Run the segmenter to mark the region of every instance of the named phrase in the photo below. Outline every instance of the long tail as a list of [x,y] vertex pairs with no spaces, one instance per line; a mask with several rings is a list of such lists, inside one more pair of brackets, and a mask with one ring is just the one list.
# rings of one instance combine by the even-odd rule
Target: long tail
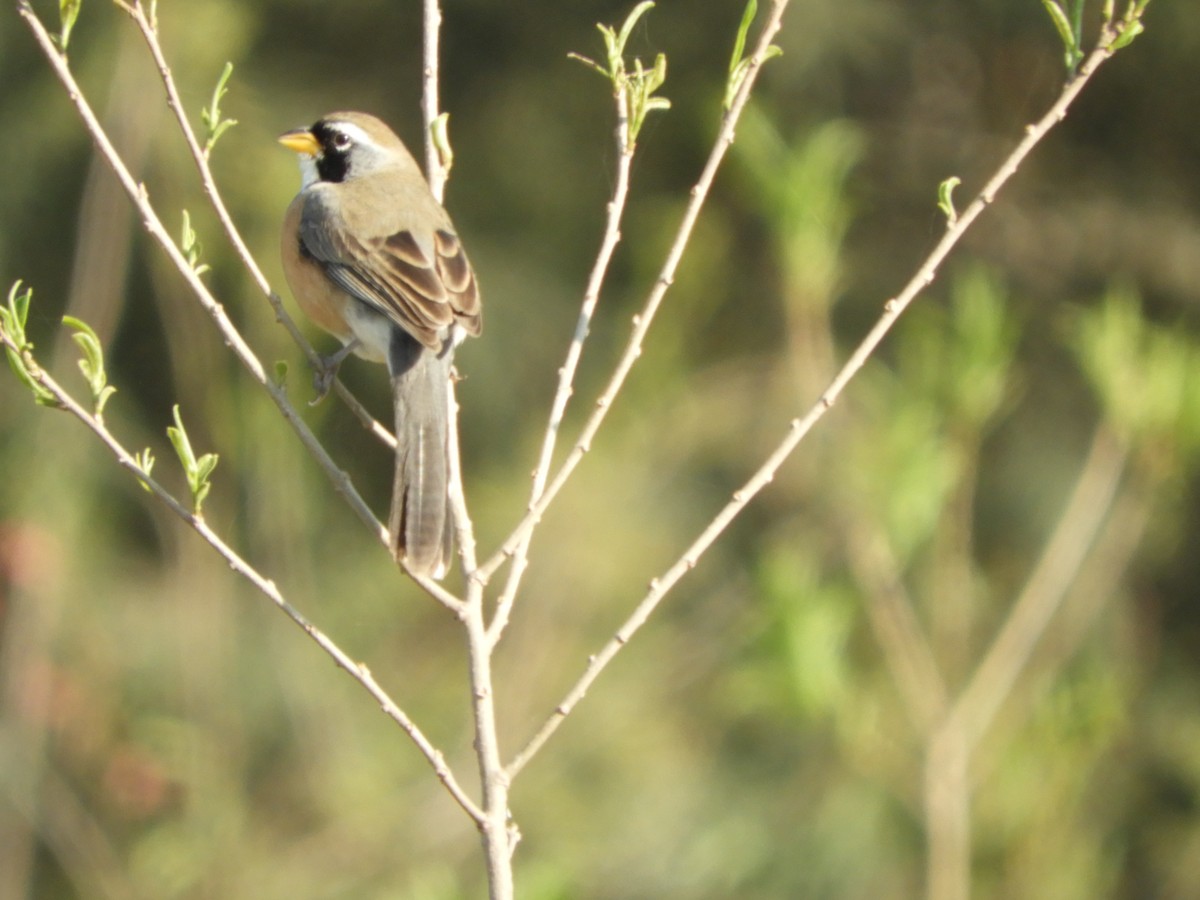
[[444,576],[451,557],[451,524],[448,511],[448,382],[451,353],[448,349],[439,357],[397,328],[392,341],[389,363],[392,376],[397,444],[394,481],[389,521],[393,557],[404,560],[414,572],[436,578]]

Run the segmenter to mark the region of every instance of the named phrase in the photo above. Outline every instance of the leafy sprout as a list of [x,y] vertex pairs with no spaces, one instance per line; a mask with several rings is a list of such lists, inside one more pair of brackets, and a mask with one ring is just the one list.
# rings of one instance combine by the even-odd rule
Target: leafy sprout
[[73,339],[82,351],[83,355],[78,364],[92,394],[95,418],[101,421],[104,407],[117,389],[108,384],[102,345],[94,331],[88,324],[77,318],[70,316],[63,316],[63,323],[74,330]]
[[219,459],[218,454],[208,453],[196,458],[182,421],[178,404],[173,407],[174,426],[167,427],[167,434],[183,467],[192,498],[193,512],[198,518],[202,516],[202,505],[211,487],[210,479]]
[[60,30],[57,40],[60,49],[65,56],[71,34],[82,6],[82,0],[59,0]]
[[[153,467],[156,461],[151,449],[147,447],[134,456],[134,461],[137,468],[140,473],[147,478],[150,477]],[[139,481],[143,487],[148,493],[151,489],[146,480]]]
[[957,222],[958,216],[953,200],[953,192],[956,187],[961,184],[961,179],[956,176],[951,176],[940,183],[938,190],[938,207],[946,217],[948,226],[952,227]]
[[453,165],[454,156],[448,133],[448,126],[449,112],[441,112],[430,125],[433,142],[444,170],[448,173]]
[[597,23],[605,44],[605,61],[603,65],[589,58],[576,53],[568,54],[569,58],[577,60],[598,72],[612,83],[617,96],[623,96],[627,107],[626,142],[628,148],[632,148],[647,114],[652,111],[670,109],[670,100],[653,95],[665,81],[667,63],[665,54],[659,52],[652,67],[648,68],[636,57],[628,67],[624,57],[628,39],[638,20],[655,5],[651,0],[645,0],[633,9],[618,32],[615,28]]
[[233,71],[233,62],[227,62],[214,88],[209,106],[202,110],[201,117],[207,133],[205,144],[203,149],[204,157],[208,157],[222,135],[230,128],[237,124],[237,120],[223,117],[220,105],[228,89],[228,83]]
[[32,357],[33,343],[28,340],[25,329],[33,289],[23,287],[19,279],[11,287],[5,306],[0,308],[0,334],[4,339],[7,361],[15,376],[32,392],[35,402],[43,406],[60,407],[58,400],[41,382],[38,376],[39,370]]
[[182,223],[180,245],[181,250],[187,261],[189,266],[197,275],[201,275],[210,269],[209,265],[200,262],[202,248],[197,235],[191,224],[189,212],[185,209],[182,214]]
[[[757,13],[757,0],[748,0],[737,33],[731,59],[723,106],[726,111],[730,109],[753,61],[753,57],[748,58],[744,56],[746,41],[749,29]],[[763,62],[782,54],[782,50],[777,45],[770,45],[763,58]]]
[[1082,46],[1082,17],[1085,0],[1042,0],[1043,5],[1050,17],[1064,45],[1064,61],[1068,72],[1074,72],[1084,57]]

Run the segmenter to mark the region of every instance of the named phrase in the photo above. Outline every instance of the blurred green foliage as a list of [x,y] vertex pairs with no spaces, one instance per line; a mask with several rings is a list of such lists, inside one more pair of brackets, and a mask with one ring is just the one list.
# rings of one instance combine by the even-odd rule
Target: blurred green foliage
[[[1152,5],[1145,34],[1107,66],[768,490],[691,572],[517,783],[517,881],[522,897],[918,897],[925,881],[924,737],[880,635],[880,603],[903,596],[951,697],[967,683],[1039,560],[1097,436],[1111,435],[1124,466],[1094,544],[1017,684],[971,757],[972,872],[975,897],[1193,897],[1200,875],[1200,648],[1197,446],[1200,442],[1200,119],[1200,20],[1185,2]],[[405,739],[358,690],[65,416],[39,407],[7,373],[0,400],[0,897],[475,897],[483,891],[477,836]],[[625,394],[533,543],[531,570],[497,661],[502,738],[511,752],[552,709],[587,658],[806,408],[945,227],[936,187],[954,174],[960,208],[1059,89],[1064,50],[1039,0],[812,0],[792,9],[695,237]],[[177,276],[149,243],[17,16],[0,13],[0,210],[0,283],[34,287],[26,328],[42,363],[84,397],[66,313],[94,328],[108,369],[106,423],[132,447],[155,450],[157,478],[185,493],[165,432],[179,403],[194,447],[220,454],[204,516],[395,694],[468,782],[474,770],[463,655],[456,624],[403,579],[336,496],[265,397],[245,379]],[[623,22],[632,2],[446,3],[442,92],[456,157],[447,200],[483,283],[488,327],[459,353],[467,493],[485,550],[515,523],[603,220],[613,163],[611,92],[566,54],[597,54],[595,22]],[[192,121],[237,119],[211,154],[218,182],[254,253],[279,288],[278,225],[299,177],[273,136],[337,107],[373,110],[419,146],[420,3],[162,2],[163,40]],[[717,127],[743,4],[661,0],[628,37],[632,55],[668,57],[670,109],[645,119],[622,244],[588,344],[566,435],[581,423],[653,278]],[[133,26],[111,3],[84,2],[71,30],[71,64],[121,150],[169,223],[182,216],[225,308],[302,405],[310,391],[305,364],[223,241]],[[391,460],[343,408],[327,400],[307,417],[377,510],[386,506]],[[386,410],[386,381],[375,367],[350,362],[342,374],[373,409]],[[58,12],[48,0],[34,5],[53,28]]]

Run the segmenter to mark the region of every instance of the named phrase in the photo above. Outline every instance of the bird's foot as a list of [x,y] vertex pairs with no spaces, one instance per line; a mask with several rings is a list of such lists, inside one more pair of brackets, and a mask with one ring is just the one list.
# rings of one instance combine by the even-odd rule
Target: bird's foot
[[316,394],[308,404],[313,407],[323,401],[331,390],[339,368],[344,359],[357,348],[359,341],[355,338],[334,353],[327,356],[320,356],[318,362],[314,367],[313,384]]

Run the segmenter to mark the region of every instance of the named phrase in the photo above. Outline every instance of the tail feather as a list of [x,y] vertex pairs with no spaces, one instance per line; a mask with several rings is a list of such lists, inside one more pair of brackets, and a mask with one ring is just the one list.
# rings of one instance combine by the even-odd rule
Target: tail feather
[[399,337],[394,338],[389,362],[392,375],[397,445],[394,481],[389,522],[393,557],[404,561],[416,573],[438,578],[444,575],[451,556],[451,531],[448,510],[448,402],[449,351],[437,356],[397,329]]

